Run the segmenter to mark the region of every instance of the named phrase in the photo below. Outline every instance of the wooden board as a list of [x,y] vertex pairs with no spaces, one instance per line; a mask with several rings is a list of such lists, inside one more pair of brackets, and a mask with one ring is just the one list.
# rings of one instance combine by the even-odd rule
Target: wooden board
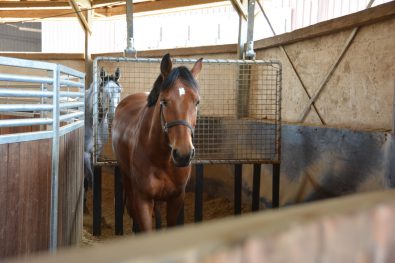
[[395,1],[391,1],[391,2],[367,9],[362,11],[326,21],[319,23],[287,33],[272,37],[256,41],[254,47],[256,50],[294,43],[300,41],[334,33],[350,29],[359,26],[369,25],[395,17]]
[[16,255],[46,249],[48,245],[49,230],[48,217],[49,197],[42,194],[44,189],[50,189],[50,170],[51,150],[51,140],[44,140],[7,144],[0,145],[1,158],[0,161],[0,200],[3,211],[0,217],[0,258],[5,256]]
[[[47,250],[49,244],[51,185],[52,139],[25,142],[0,145],[0,207],[4,210],[0,214],[0,258],[18,255],[30,254],[34,252]],[[67,246],[78,243],[81,238],[82,220],[83,178],[83,164],[84,128],[80,128],[65,135],[60,138],[59,179],[58,242],[59,246]]]
[[271,210],[202,224],[191,225],[171,231],[162,231],[155,234],[136,236],[100,245],[92,249],[78,249],[59,252],[55,256],[47,255],[11,262],[38,262],[42,263],[53,262],[61,263],[78,261],[83,258],[85,263],[124,262],[186,262],[190,263],[207,262],[315,262],[319,259],[320,262],[372,262],[380,256],[381,262],[394,262],[395,255],[392,251],[395,244],[395,227],[393,223],[395,219],[395,190],[362,194],[280,209],[276,211]]

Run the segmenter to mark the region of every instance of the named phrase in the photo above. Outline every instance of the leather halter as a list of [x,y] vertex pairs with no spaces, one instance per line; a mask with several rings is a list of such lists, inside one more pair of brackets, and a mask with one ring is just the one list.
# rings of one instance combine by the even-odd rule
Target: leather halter
[[194,129],[190,123],[189,123],[185,120],[176,120],[168,122],[165,121],[163,113],[163,106],[161,102],[160,107],[160,115],[161,125],[164,133],[167,134],[168,134],[168,129],[172,127],[180,125],[185,126],[190,129],[192,139],[194,136]]

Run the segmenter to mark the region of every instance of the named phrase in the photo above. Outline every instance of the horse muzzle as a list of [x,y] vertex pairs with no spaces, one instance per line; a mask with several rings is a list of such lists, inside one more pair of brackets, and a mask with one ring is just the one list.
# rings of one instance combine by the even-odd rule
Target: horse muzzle
[[190,152],[185,154],[181,154],[177,149],[172,149],[171,154],[174,164],[177,167],[185,167],[189,166],[195,154],[195,150],[193,147]]

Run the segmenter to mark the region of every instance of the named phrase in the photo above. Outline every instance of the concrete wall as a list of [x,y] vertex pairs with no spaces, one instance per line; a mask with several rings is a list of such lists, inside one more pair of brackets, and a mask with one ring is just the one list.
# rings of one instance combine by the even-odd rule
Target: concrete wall
[[[333,126],[356,129],[391,130],[393,123],[393,106],[395,75],[395,54],[394,50],[395,36],[393,32],[395,25],[395,17],[385,21],[361,27],[354,40],[316,102],[316,107],[328,126]],[[343,31],[292,43],[284,46],[296,68],[310,95],[315,94],[319,86],[344,45],[352,30],[348,29]],[[308,100],[308,97],[282,50],[278,46],[257,51],[257,59],[279,59],[283,64],[282,120],[294,123],[299,121]],[[315,111],[311,110],[304,123],[316,125],[322,125]]]

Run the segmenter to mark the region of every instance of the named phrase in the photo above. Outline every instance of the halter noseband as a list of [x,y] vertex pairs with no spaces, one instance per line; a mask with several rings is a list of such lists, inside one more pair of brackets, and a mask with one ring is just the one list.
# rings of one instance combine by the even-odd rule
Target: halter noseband
[[163,105],[161,103],[160,106],[160,113],[161,125],[164,133],[167,134],[169,128],[180,125],[185,126],[190,129],[192,138],[194,137],[194,129],[191,124],[190,124],[185,120],[176,120],[168,122],[165,121],[163,113],[163,108],[162,110]]

